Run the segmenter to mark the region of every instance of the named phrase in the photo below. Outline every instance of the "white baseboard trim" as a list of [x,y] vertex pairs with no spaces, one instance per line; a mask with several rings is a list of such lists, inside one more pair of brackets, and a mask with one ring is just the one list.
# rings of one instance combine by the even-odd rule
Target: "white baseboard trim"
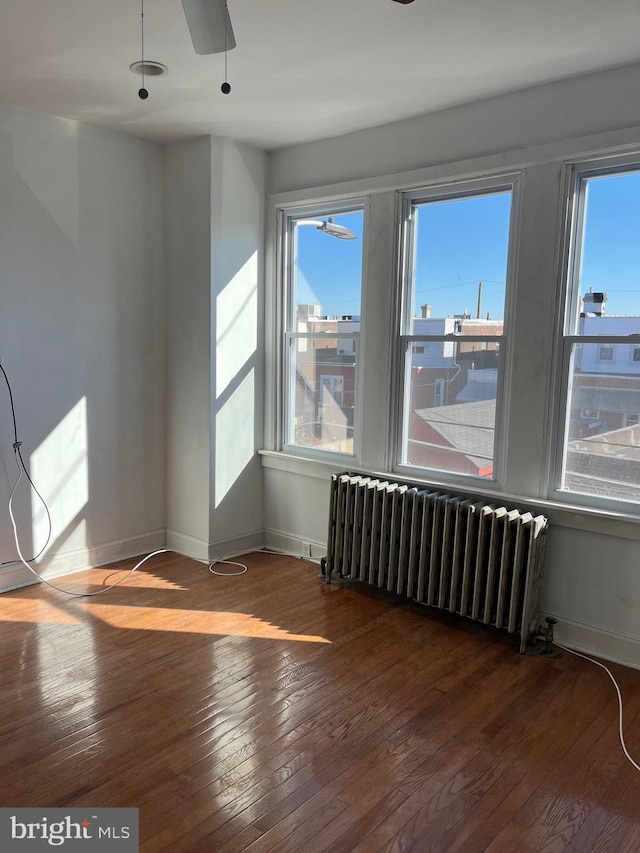
[[208,549],[209,561],[220,560],[234,557],[252,551],[262,550],[265,545],[265,536],[264,531],[261,527],[260,529],[242,534],[238,536],[217,540],[210,543]]
[[310,559],[318,563],[322,557],[326,555],[326,543],[320,543],[305,539],[300,538],[282,531],[271,529],[265,529],[264,534],[264,540],[265,548],[271,551],[298,557],[303,557],[307,558],[304,553],[304,545],[309,543],[311,551]]
[[[136,557],[165,547],[165,530],[161,529],[134,537],[112,541],[43,557],[34,567],[38,574],[48,579],[65,576],[121,560]],[[5,592],[39,582],[21,563],[7,565],[0,570],[0,592]]]
[[[632,636],[589,625],[565,618],[555,612],[553,615],[558,619],[558,624],[554,626],[554,636],[559,643],[579,652],[640,670],[640,639]],[[542,625],[546,615],[551,615],[544,613],[542,617]]]
[[206,541],[178,531],[168,528],[166,532],[166,546],[169,550],[174,551],[179,554],[203,562],[207,562],[209,547]]
[[[21,563],[4,566],[0,570],[0,594],[23,587],[38,583],[38,581]],[[38,566],[34,567],[39,570]]]
[[215,560],[227,559],[250,551],[261,550],[264,546],[264,530],[260,529],[237,536],[218,540],[209,543],[186,534],[171,529],[167,529],[167,548],[177,553],[204,563],[209,563]]

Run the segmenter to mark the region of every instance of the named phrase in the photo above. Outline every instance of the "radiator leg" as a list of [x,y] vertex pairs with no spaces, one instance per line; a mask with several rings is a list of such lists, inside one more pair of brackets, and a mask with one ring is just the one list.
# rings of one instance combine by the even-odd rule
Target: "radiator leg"
[[553,617],[546,617],[547,626],[544,632],[544,649],[542,653],[546,655],[550,655],[554,653],[553,649],[554,635],[554,625],[557,624],[557,619]]
[[330,584],[331,580],[330,573],[327,573],[327,560],[326,556],[323,556],[320,561],[320,565],[321,569],[319,576],[320,578],[324,578],[327,584]]

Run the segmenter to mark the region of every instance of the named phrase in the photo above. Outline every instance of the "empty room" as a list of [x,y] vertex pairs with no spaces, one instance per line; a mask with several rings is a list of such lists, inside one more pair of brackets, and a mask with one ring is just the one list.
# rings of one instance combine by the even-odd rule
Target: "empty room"
[[486,0],[270,0],[1,0],[0,63],[0,835],[3,849],[337,853],[399,851],[631,853],[640,849],[640,6],[636,0],[539,2]]

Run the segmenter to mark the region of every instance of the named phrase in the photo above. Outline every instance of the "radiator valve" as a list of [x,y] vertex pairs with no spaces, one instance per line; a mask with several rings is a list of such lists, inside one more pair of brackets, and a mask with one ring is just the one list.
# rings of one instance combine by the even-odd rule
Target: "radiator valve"
[[557,624],[557,618],[549,616],[545,618],[546,626],[539,626],[536,638],[537,641],[543,644],[543,648],[539,651],[541,655],[551,655],[555,654],[553,649],[554,635],[554,625]]

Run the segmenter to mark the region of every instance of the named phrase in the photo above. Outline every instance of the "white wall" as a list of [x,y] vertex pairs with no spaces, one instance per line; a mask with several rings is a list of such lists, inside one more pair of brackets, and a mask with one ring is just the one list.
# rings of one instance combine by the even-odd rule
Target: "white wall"
[[168,470],[167,511],[168,545],[199,559],[211,559],[263,545],[262,474],[257,451],[262,445],[264,366],[262,318],[263,307],[265,186],[267,158],[263,152],[222,139],[206,137],[171,145],[165,149],[168,280]]
[[[37,485],[51,508],[54,530],[46,564],[50,573],[61,573],[149,549],[164,542],[164,372],[165,368],[162,170],[160,147],[114,133],[0,104],[0,355],[13,387],[23,454]],[[0,562],[16,557],[6,506],[16,473],[8,395],[0,380]],[[43,511],[24,487],[17,496],[17,521],[26,557],[43,543]],[[7,565],[0,570],[0,589],[31,579],[26,569]]]
[[209,536],[209,467],[211,343],[210,336],[211,290],[211,251],[210,247],[211,199],[211,145],[208,136],[168,146],[164,148],[167,287],[167,476],[166,519],[169,545],[185,553],[204,559],[207,555]]
[[[53,514],[54,534],[41,570],[60,574],[164,545],[167,530],[171,546],[204,559],[263,544],[262,473],[256,450],[262,445],[264,362],[262,334],[264,218],[267,156],[260,151],[207,137],[162,148],[119,134],[5,105],[0,112],[0,357],[13,386],[24,457]],[[8,393],[0,382],[0,506],[6,506],[16,474]],[[16,496],[17,520],[27,558],[44,543],[44,513],[25,487]],[[0,561],[12,561],[16,555],[7,511],[0,511]],[[0,589],[32,580],[23,566],[0,567]]]
[[271,154],[270,191],[276,193],[368,177],[375,177],[427,166],[454,162],[500,152],[513,151],[540,144],[634,126],[640,123],[637,93],[640,86],[640,63],[595,74],[586,75],[490,98],[430,114],[342,136],[278,150]]
[[258,451],[263,445],[264,381],[264,262],[267,155],[257,149],[228,140],[212,139],[212,220],[211,224],[212,280],[211,334],[213,353],[211,380],[211,470],[209,515],[210,521],[209,558],[236,554],[247,548],[263,546],[264,536],[262,473]]
[[[545,500],[549,438],[548,401],[552,398],[554,325],[560,300],[557,291],[563,162],[600,151],[640,150],[640,112],[636,95],[640,79],[640,66],[635,65],[507,95],[403,122],[275,152],[271,157],[272,206],[371,194],[368,205],[363,316],[364,410],[360,460],[325,466],[279,455],[273,401],[269,397],[267,411],[267,447],[277,452],[264,454],[266,543],[299,553],[303,542],[315,543],[319,555],[325,542],[330,470],[353,468],[381,472],[391,470],[394,451],[389,447],[391,386],[394,380],[389,343],[393,313],[394,207],[395,189],[513,169],[520,177],[521,220],[517,223],[518,258],[516,311],[513,321],[518,348],[507,383],[510,400],[509,443],[502,448],[508,474],[501,493],[503,501],[536,507],[552,518],[542,608],[560,619],[557,636],[581,648],[640,667],[640,522],[605,513],[589,514],[559,507]],[[268,305],[275,299],[275,280],[272,276],[267,294]],[[267,362],[274,365],[278,346],[273,339]],[[274,316],[267,314],[267,330],[273,336]]]
[[[265,187],[267,158],[264,152],[207,137],[162,148],[119,134],[9,106],[0,107],[0,357],[13,386],[24,457],[53,515],[54,535],[41,569],[58,575],[164,545],[166,532],[173,548],[205,559],[263,544],[262,473],[256,450],[262,445],[264,366],[262,321]],[[0,506],[6,506],[16,475],[9,401],[3,381],[0,385]],[[43,544],[44,513],[25,487],[16,496],[17,521],[27,558]],[[0,561],[12,561],[16,555],[7,511],[0,511]],[[23,566],[0,567],[0,589],[32,580]]]

